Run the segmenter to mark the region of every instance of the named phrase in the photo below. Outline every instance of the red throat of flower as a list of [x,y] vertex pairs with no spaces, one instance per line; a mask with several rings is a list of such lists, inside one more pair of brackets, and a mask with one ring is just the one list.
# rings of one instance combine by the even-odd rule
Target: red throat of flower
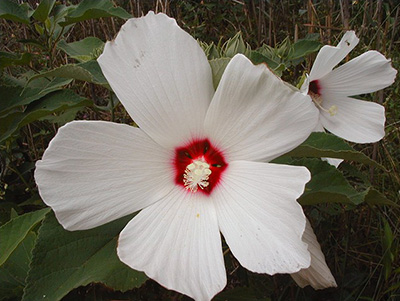
[[308,95],[310,96],[315,104],[320,110],[330,114],[331,116],[335,116],[337,113],[338,109],[336,105],[333,105],[328,108],[324,107],[323,100],[323,98],[321,94],[321,86],[319,81],[318,80],[314,80],[310,82],[309,87]]
[[227,165],[222,154],[219,150],[212,146],[208,139],[202,140],[195,140],[189,144],[175,149],[174,168],[175,166],[175,183],[184,187],[192,192],[200,192],[209,195],[220,180],[221,176]]
[[321,94],[320,91],[320,85],[318,80],[314,80],[310,82],[309,87],[309,92],[307,93],[311,94],[312,93],[316,95],[320,95]]

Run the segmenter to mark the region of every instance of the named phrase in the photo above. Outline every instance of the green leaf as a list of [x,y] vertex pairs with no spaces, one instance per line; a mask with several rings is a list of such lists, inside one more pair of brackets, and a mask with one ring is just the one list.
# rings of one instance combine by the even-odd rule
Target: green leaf
[[[295,160],[291,163],[292,165],[305,166],[310,171],[312,176],[310,181],[306,185],[305,191],[301,197],[297,200],[303,205],[312,205],[322,203],[328,203],[332,202],[336,203],[351,204],[358,201],[359,194],[348,182],[340,171],[333,166],[324,161],[317,159],[312,159],[304,158]],[[352,199],[356,197],[356,201]]]
[[400,205],[386,198],[383,194],[371,187],[368,188],[368,189],[363,192],[362,191],[362,196],[365,201],[366,202],[371,205],[388,205],[396,207],[400,207]]
[[220,58],[216,59],[213,59],[209,61],[212,71],[213,81],[214,88],[216,89],[220,81],[225,69],[228,64],[230,60],[230,58]]
[[316,132],[311,134],[309,138],[298,147],[287,154],[288,156],[297,157],[315,157],[320,158],[324,157],[333,158],[338,158],[346,160],[359,162],[380,168],[384,170],[384,167],[375,161],[371,159],[364,154],[353,149],[350,145],[340,138],[328,133],[320,132]]
[[53,8],[52,14],[48,19],[52,25],[53,27],[53,33],[52,35],[55,40],[59,39],[65,35],[74,25],[75,24],[71,24],[66,26],[62,26],[58,23],[62,21],[63,21],[68,14],[69,13],[75,9],[75,5],[64,6],[66,5],[55,5],[54,10]]
[[58,43],[57,47],[61,49],[71,57],[80,61],[83,62],[91,60],[96,59],[102,51],[104,46],[104,42],[99,39],[95,37],[88,37],[84,39],[76,42],[68,43],[62,40]]
[[44,22],[48,18],[49,14],[53,7],[55,3],[55,0],[42,0],[39,5],[34,12],[32,16],[34,18],[39,21]]
[[292,45],[288,36],[284,40],[277,45],[276,44],[275,51],[276,55],[281,58],[287,58],[287,57]]
[[303,39],[302,39],[293,44],[290,50],[288,57],[289,60],[293,60],[305,57],[307,55],[317,51],[320,49],[321,45],[318,41]]
[[21,86],[8,85],[0,86],[0,95],[2,95],[2,100],[0,103],[0,116],[4,115],[8,111],[17,107],[21,106],[26,105],[54,91],[60,90],[64,86],[71,82],[73,80],[69,79],[56,78],[50,81],[44,78],[41,80],[34,83],[40,85],[36,86],[32,84],[25,88]]
[[97,61],[88,61],[88,62],[77,64],[72,64],[64,65],[52,70],[41,73],[30,78],[29,81],[30,82],[39,78],[46,77],[56,77],[67,78],[85,81],[92,83],[101,85],[109,88],[108,83],[103,74]]
[[62,126],[69,122],[73,121],[75,119],[78,112],[81,111],[81,108],[77,107],[73,108],[71,108],[66,110],[60,114],[58,115],[48,115],[42,118],[41,119],[41,120],[45,120],[51,123],[53,123],[57,124],[58,127]]
[[221,57],[217,46],[212,42],[209,44],[206,43],[201,41],[198,41],[200,45],[205,53],[208,60],[216,59]]
[[281,64],[277,59],[270,56],[268,56],[258,51],[252,51],[250,55],[250,58],[253,63],[257,65],[258,64],[264,63],[267,64],[268,67],[272,69],[276,68]]
[[26,236],[32,228],[40,222],[50,210],[47,208],[44,209],[24,214],[13,219],[8,222],[0,227],[0,267],[7,260],[10,255],[18,246],[21,242]]
[[33,257],[24,294],[23,300],[59,300],[73,289],[94,282],[100,282],[116,290],[125,291],[138,287],[148,278],[142,273],[131,269],[119,261],[116,253],[117,237],[126,224],[133,216],[129,216],[91,230],[70,232],[63,229],[56,220],[53,214],[49,214],[44,221],[39,233],[36,245],[33,251]]
[[108,0],[101,0],[97,1],[89,0],[82,0],[79,4],[74,10],[71,10],[70,14],[65,17],[65,21],[60,23],[60,25],[64,26],[86,20],[91,19],[95,19],[103,17],[116,17],[126,19],[132,18],[132,15],[127,12],[121,7],[114,7],[112,2]]
[[56,22],[57,22],[65,18],[68,14],[74,10],[75,10],[75,6],[72,5],[68,6],[61,4],[54,6],[53,15],[53,21]]
[[[17,41],[26,45],[30,45],[39,48],[40,50],[47,51],[46,47],[45,46],[41,41],[33,39],[21,39]],[[39,34],[43,34],[44,30],[43,28],[36,23],[35,24],[35,30],[37,30]]]
[[24,112],[14,112],[4,117],[3,121],[0,125],[0,143],[7,139],[15,132],[24,126],[45,116],[68,109],[76,107],[82,107],[91,105],[91,102],[87,100],[87,99],[76,94],[70,90],[60,90],[47,95],[39,100],[29,105]]
[[29,24],[29,19],[27,6],[22,4],[23,5],[19,5],[15,2],[10,0],[1,0],[0,3],[0,18],[6,19],[10,20],[27,24]]
[[17,298],[19,301],[22,296],[25,284],[25,280],[27,276],[32,256],[32,250],[34,246],[36,238],[36,234],[33,232],[29,232],[9,257],[7,261],[0,268],[0,300],[6,299],[10,300],[13,298]]
[[252,51],[249,57],[250,59],[255,65],[260,64],[266,64],[276,75],[281,76],[282,72],[286,70],[286,66],[277,55],[273,52],[273,48],[270,48],[270,50],[265,50],[269,48],[265,48],[262,50]]
[[230,39],[223,45],[222,50],[223,56],[226,57],[232,58],[234,56],[239,53],[243,54],[247,56],[250,54],[251,50],[249,45],[244,42],[241,32],[238,32],[234,37]]
[[21,65],[25,65],[29,64],[32,59],[33,55],[30,53],[17,54],[4,52],[0,52],[0,69],[10,66]]
[[307,167],[312,176],[310,182],[307,183],[303,195],[297,200],[303,205],[313,205],[323,203],[338,203],[356,205],[366,202],[371,205],[387,205],[398,206],[397,204],[387,199],[372,187],[368,187],[363,191],[357,191],[347,180],[341,171],[328,163],[319,159],[313,158],[305,158],[292,160],[281,157],[276,162]]
[[37,23],[35,23],[34,26],[37,33],[39,33],[39,35],[43,35],[44,33],[44,28]]

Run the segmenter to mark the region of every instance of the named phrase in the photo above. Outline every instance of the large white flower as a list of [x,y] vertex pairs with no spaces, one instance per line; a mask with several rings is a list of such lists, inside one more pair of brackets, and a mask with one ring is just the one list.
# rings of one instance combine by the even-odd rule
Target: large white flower
[[385,114],[383,106],[373,102],[365,101],[348,97],[373,92],[385,88],[393,83],[397,72],[391,65],[390,61],[377,51],[368,51],[333,70],[336,65],[340,63],[357,44],[359,40],[353,31],[347,31],[336,47],[327,45],[321,48],[313,65],[309,76],[302,86],[302,91],[309,94],[320,111],[320,122],[314,131],[320,131],[324,128],[336,135],[351,142],[362,143],[370,143],[378,141],[384,137]]
[[53,208],[60,223],[68,230],[89,229],[141,210],[126,226],[120,234],[117,252],[120,259],[130,267],[144,272],[164,286],[200,300],[208,300],[227,285],[220,232],[234,255],[245,268],[257,273],[293,273],[310,266],[310,255],[306,244],[301,239],[307,222],[300,206],[296,201],[310,177],[307,168],[264,163],[289,151],[306,139],[316,125],[319,115],[309,97],[287,86],[263,65],[255,66],[244,56],[236,55],[228,65],[216,92],[213,88],[211,69],[203,52],[195,40],[177,26],[176,21],[164,15],[150,13],[145,17],[127,21],[115,40],[106,44],[104,52],[98,61],[109,83],[128,112],[140,128],[103,121],[76,121],[61,127],[36,167],[35,178],[44,202]]

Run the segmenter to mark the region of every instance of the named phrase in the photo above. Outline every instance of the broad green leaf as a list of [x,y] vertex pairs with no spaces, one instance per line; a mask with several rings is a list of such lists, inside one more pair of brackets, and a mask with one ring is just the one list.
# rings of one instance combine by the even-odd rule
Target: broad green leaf
[[70,83],[71,83],[72,79],[56,78],[54,78],[50,80],[47,78],[43,77],[43,78],[38,79],[33,82],[26,84],[27,80],[25,82],[24,87],[27,88],[36,89],[40,89],[37,93],[42,95],[43,96],[51,92],[55,91],[60,90],[64,87]]
[[289,60],[293,60],[305,57],[306,55],[310,54],[319,50],[321,46],[321,44],[317,41],[302,39],[293,44],[290,50],[288,57]]
[[[303,195],[297,200],[303,205],[312,205],[322,203],[328,203],[332,202],[337,203],[351,204],[357,202],[359,193],[351,186],[340,171],[333,166],[324,161],[313,158],[314,159],[303,158],[292,162],[293,165],[304,166],[310,171],[312,176],[310,182],[307,183]],[[357,200],[353,202],[353,198],[357,198]]]
[[210,66],[211,66],[213,78],[213,84],[215,89],[216,89],[220,81],[225,69],[227,66],[230,60],[230,58],[220,58],[216,59],[213,59],[209,61]]
[[273,72],[279,76],[281,76],[282,72],[286,69],[286,65],[274,54],[273,54],[269,51],[264,51],[260,52],[258,49],[257,51],[253,51],[251,52],[249,57],[253,64],[266,64]]
[[40,4],[39,5],[34,12],[32,16],[34,18],[39,21],[44,22],[48,18],[49,14],[53,7],[55,3],[55,0],[41,0]]
[[82,107],[91,105],[91,102],[85,98],[80,96],[69,90],[61,90],[49,94],[29,105],[24,112],[14,112],[5,116],[2,123],[0,125],[0,143],[10,137],[11,135],[24,126],[45,116],[68,109],[78,107]]
[[36,238],[36,234],[31,231],[25,237],[10,256],[6,262],[0,267],[0,300],[6,299],[13,300],[13,298],[17,298],[19,301],[22,296],[25,285],[25,280],[27,276],[32,256],[32,250],[34,246]]
[[1,0],[0,3],[0,18],[6,19],[10,20],[27,24],[29,24],[29,19],[27,7],[26,5],[19,5],[15,2],[10,0]]
[[32,59],[33,55],[30,53],[17,54],[4,52],[0,52],[0,69],[10,66],[19,65],[27,65]]
[[77,64],[72,64],[64,65],[52,70],[41,73],[30,78],[29,82],[37,79],[43,77],[56,77],[67,78],[85,81],[96,84],[102,85],[106,87],[110,87],[109,86],[97,62],[98,61],[88,61],[88,62]]
[[71,108],[66,110],[60,114],[58,115],[48,115],[42,118],[41,119],[41,120],[45,120],[51,123],[54,123],[58,125],[58,127],[62,126],[69,122],[73,121],[75,119],[78,112],[81,111],[81,108],[77,107],[73,108]]
[[71,79],[56,78],[50,81],[44,78],[40,81],[40,85],[35,86],[34,84],[39,84],[39,81],[32,84],[25,88],[21,86],[8,85],[0,86],[0,95],[2,96],[2,100],[0,103],[0,116],[4,115],[8,111],[14,108],[19,106],[26,105],[54,91],[60,90],[64,86],[71,82]]
[[340,138],[335,136],[331,134],[320,132],[316,132],[311,134],[309,138],[298,147],[287,154],[288,156],[297,157],[315,157],[320,158],[325,157],[334,158],[338,158],[346,160],[359,162],[384,169],[380,164],[373,160],[368,157],[364,154],[355,150],[347,143]]
[[357,191],[347,180],[341,171],[328,163],[319,159],[313,158],[306,158],[291,160],[288,158],[282,157],[274,163],[288,164],[301,166],[305,166],[310,172],[312,176],[310,181],[306,185],[304,193],[298,200],[302,205],[312,205],[322,203],[337,203],[357,205],[366,202],[371,205],[387,205],[398,206],[397,204],[387,199],[380,193],[373,188],[369,187],[362,191]]
[[100,55],[102,51],[104,46],[104,42],[99,39],[95,37],[88,37],[84,39],[76,42],[68,43],[63,40],[58,43],[57,47],[61,49],[71,57],[80,61],[83,62],[95,59]]
[[55,218],[53,214],[49,214],[44,221],[39,233],[36,245],[33,251],[33,256],[25,290],[23,300],[59,300],[73,289],[94,282],[100,282],[116,290],[125,291],[138,287],[148,278],[142,273],[131,269],[119,261],[116,253],[117,237],[126,224],[132,217],[132,215],[93,229],[84,231],[75,231],[71,232],[64,230]]
[[7,260],[10,255],[18,246],[21,242],[31,230],[31,229],[41,221],[50,210],[47,208],[44,209],[24,214],[17,217],[11,220],[2,226],[0,228],[0,267]]
[[366,202],[371,205],[388,205],[392,206],[399,207],[400,205],[386,198],[383,194],[371,187],[368,188],[368,189],[361,193],[362,198],[366,201],[364,202]]
[[65,21],[60,23],[60,25],[64,26],[86,20],[90,19],[94,19],[104,17],[116,17],[124,19],[132,18],[132,16],[121,7],[115,7],[111,1],[107,0],[101,0],[97,1],[89,0],[83,0],[78,4],[74,10],[71,10],[70,14],[65,17]]

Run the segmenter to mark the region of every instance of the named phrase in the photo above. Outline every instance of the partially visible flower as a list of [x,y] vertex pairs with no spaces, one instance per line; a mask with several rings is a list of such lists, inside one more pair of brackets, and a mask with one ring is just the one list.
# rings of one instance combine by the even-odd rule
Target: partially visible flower
[[234,256],[245,268],[258,273],[293,273],[310,266],[310,254],[302,237],[307,222],[301,207],[296,201],[310,177],[307,168],[265,163],[293,149],[308,137],[318,121],[318,113],[309,97],[287,86],[263,65],[255,66],[243,55],[233,57],[221,79],[217,91],[213,89],[211,70],[204,53],[195,40],[177,26],[176,21],[164,15],[150,12],[147,16],[127,21],[114,41],[108,42],[98,61],[110,85],[130,115],[140,128],[103,121],[75,121],[61,128],[36,166],[35,177],[41,197],[54,211],[59,222],[68,230],[80,230],[92,228],[141,210],[124,228],[119,237],[117,253],[121,260],[134,269],[142,271],[164,286],[200,300],[209,300],[227,285],[220,231]]
[[370,143],[378,141],[383,138],[384,134],[385,113],[382,105],[373,102],[356,99],[348,96],[359,95],[376,91],[385,88],[393,83],[397,72],[391,65],[390,61],[377,51],[368,51],[333,70],[336,65],[343,60],[354,47],[358,44],[359,40],[353,31],[347,31],[337,46],[325,46],[321,48],[312,67],[310,74],[301,89],[305,94],[309,93],[320,112],[320,121],[315,130],[322,132],[323,128],[336,135],[351,142],[362,143]]
[[309,268],[302,269],[298,272],[291,275],[295,282],[302,288],[306,286],[311,285],[315,289],[322,289],[330,287],[337,287],[336,282],[329,268],[326,263],[324,254],[323,253],[309,221],[307,218],[307,222],[305,231],[303,234],[303,241],[308,244],[308,249],[311,255],[311,263]]

